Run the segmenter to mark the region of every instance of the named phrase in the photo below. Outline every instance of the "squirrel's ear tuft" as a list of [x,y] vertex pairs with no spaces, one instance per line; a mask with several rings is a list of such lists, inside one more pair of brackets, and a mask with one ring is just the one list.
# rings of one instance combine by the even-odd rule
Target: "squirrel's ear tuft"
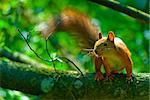
[[107,39],[113,42],[114,42],[114,38],[115,38],[114,32],[110,31],[108,34],[108,35]]
[[102,37],[102,33],[100,31],[99,33],[99,39],[103,38]]

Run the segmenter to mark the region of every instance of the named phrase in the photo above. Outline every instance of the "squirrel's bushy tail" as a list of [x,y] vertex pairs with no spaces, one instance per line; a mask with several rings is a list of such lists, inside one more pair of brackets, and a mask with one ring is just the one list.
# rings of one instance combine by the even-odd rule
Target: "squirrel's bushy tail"
[[85,48],[93,48],[95,41],[99,40],[98,39],[98,30],[97,28],[91,21],[88,17],[89,16],[87,16],[82,13],[72,9],[66,9],[64,10],[59,14],[53,17],[48,23],[48,27],[44,30],[42,32],[43,36],[47,39],[51,34],[57,31],[65,31],[70,33],[74,36],[76,36],[79,41],[80,44],[81,42],[81,46]]

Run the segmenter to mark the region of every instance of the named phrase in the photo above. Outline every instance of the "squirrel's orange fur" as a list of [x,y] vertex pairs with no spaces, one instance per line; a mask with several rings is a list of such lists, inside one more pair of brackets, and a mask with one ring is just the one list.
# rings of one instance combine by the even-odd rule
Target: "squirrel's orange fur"
[[[115,73],[124,69],[125,67],[127,74],[127,78],[129,81],[132,77],[132,64],[131,55],[129,50],[122,40],[119,38],[115,37],[114,33],[110,31],[108,34],[108,37],[103,37],[101,38],[95,43],[94,50],[93,50],[96,55],[95,58],[95,62],[96,74],[97,72],[95,79],[98,80],[103,78],[103,77],[100,70],[100,67],[103,63],[106,72],[107,78],[112,78],[111,72],[114,72]],[[101,62],[102,63],[98,63],[97,61]]]
[[70,33],[74,36],[76,36],[78,38],[80,43],[82,47],[87,48],[93,48],[93,47],[95,43],[98,39],[98,30],[96,26],[92,23],[90,18],[84,14],[76,10],[72,9],[64,9],[61,13],[55,16],[49,21],[48,25],[48,29],[47,29],[43,31],[42,30],[42,35],[43,33],[44,37],[48,38],[50,35],[56,31],[66,31]]
[[109,32],[108,35],[108,37],[102,37],[102,35],[100,34],[98,34],[98,32],[97,28],[93,25],[91,21],[87,16],[82,13],[75,10],[70,9],[66,9],[59,14],[49,21],[48,27],[49,28],[43,31],[42,30],[43,36],[47,38],[53,33],[56,31],[66,31],[78,37],[79,42],[81,42],[83,48],[84,47],[88,48],[92,48],[94,47],[93,53],[95,54],[95,65],[96,75],[95,79],[98,80],[102,79],[103,77],[103,76],[100,70],[100,66],[103,64],[106,72],[107,78],[112,78],[111,73],[111,72],[115,72],[115,73],[125,68],[127,73],[127,79],[130,80],[132,76],[132,62],[130,54],[130,52],[122,40],[118,38],[115,38],[115,36],[113,32]]

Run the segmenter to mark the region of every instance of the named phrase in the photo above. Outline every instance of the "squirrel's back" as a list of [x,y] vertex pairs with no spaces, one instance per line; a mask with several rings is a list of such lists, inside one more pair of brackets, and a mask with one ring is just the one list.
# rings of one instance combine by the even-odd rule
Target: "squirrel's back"
[[53,33],[57,31],[65,31],[70,33],[74,36],[76,36],[79,41],[80,44],[81,42],[81,46],[85,48],[93,48],[93,47],[95,43],[98,39],[98,30],[97,28],[86,15],[76,10],[70,9],[64,9],[61,13],[55,16],[50,20],[48,24],[48,28],[46,30],[42,31],[42,35],[43,34],[45,38],[47,38]]

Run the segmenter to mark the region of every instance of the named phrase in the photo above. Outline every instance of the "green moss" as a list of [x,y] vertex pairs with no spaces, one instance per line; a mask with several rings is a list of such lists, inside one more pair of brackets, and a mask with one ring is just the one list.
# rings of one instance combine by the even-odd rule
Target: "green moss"
[[43,79],[43,81],[41,83],[41,90],[45,93],[49,92],[53,89],[54,85],[55,85],[54,80],[53,78],[49,78],[47,79]]

